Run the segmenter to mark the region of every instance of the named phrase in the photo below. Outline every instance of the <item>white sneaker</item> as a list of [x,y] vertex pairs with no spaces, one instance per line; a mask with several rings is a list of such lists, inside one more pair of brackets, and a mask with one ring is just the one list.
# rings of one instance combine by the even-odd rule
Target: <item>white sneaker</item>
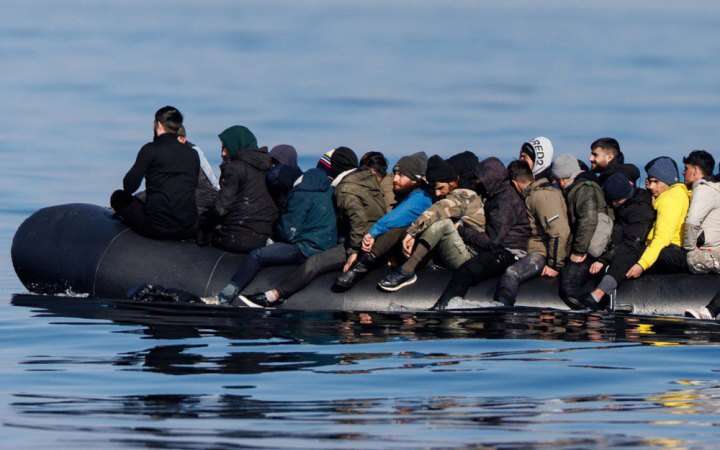
[[704,307],[696,309],[689,309],[685,310],[685,317],[698,319],[703,320],[714,320],[715,318],[710,312],[707,307]]

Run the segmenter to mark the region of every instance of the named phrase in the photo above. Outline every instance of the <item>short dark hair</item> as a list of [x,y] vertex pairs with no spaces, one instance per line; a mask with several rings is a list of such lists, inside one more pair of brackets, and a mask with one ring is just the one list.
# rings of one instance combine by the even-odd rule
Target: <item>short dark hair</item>
[[715,164],[714,158],[711,154],[704,150],[692,150],[688,156],[683,158],[683,163],[689,165],[697,166],[702,172],[704,177],[709,177],[713,175]]
[[522,181],[526,182],[530,182],[534,181],[534,176],[529,166],[526,161],[520,160],[515,160],[510,163],[507,168],[508,173],[510,180]]
[[591,150],[595,150],[597,148],[601,148],[606,151],[612,154],[614,159],[618,159],[622,154],[619,143],[616,139],[609,137],[604,137],[595,140],[590,146]]
[[372,169],[379,173],[380,175],[385,176],[387,172],[388,162],[383,153],[375,151],[370,151],[363,155],[360,161],[360,168],[367,168]]
[[155,114],[155,121],[160,123],[166,131],[167,131],[176,135],[183,124],[183,116],[177,108],[170,106],[166,106],[159,109]]

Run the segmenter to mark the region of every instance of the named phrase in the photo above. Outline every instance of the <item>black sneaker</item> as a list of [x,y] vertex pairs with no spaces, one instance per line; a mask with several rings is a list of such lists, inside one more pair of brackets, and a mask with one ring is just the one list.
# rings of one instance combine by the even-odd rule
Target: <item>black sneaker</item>
[[270,302],[267,298],[265,293],[260,293],[245,295],[238,295],[233,303],[234,306],[255,308],[273,308],[281,304],[282,300],[280,299],[276,301]]
[[394,292],[413,284],[417,281],[417,277],[415,273],[404,273],[401,268],[389,272],[383,279],[378,282],[378,287],[382,290],[390,292]]
[[336,280],[335,286],[343,290],[347,290],[352,287],[369,272],[368,266],[362,262],[359,262],[356,264],[346,272],[340,275]]

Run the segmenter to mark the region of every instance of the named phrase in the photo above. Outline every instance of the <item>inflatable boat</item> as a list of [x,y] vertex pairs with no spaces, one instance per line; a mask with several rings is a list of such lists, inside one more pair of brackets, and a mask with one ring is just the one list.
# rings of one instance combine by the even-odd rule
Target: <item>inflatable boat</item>
[[[193,242],[158,241],[140,236],[118,221],[109,209],[90,204],[68,204],[45,208],[36,212],[23,222],[14,236],[11,253],[15,271],[26,288],[32,293],[53,294],[70,292],[95,297],[125,299],[130,291],[146,284],[158,285],[179,289],[201,297],[216,295],[227,283],[246,256],[224,252],[210,247],[199,247]],[[308,310],[396,312],[426,310],[436,301],[450,277],[450,272],[429,268],[421,271],[415,284],[394,293],[381,292],[375,285],[386,272],[381,268],[371,273],[350,291],[340,293],[330,290],[337,274],[327,274],[316,279],[308,287],[292,296],[280,307],[285,309]],[[623,283],[615,298],[615,304],[624,311],[645,315],[682,315],[686,309],[706,306],[720,290],[720,278],[715,275],[691,275],[687,274],[649,275]],[[561,309],[569,309],[558,296],[557,280],[535,279],[521,286],[516,306]],[[294,267],[283,266],[263,269],[244,292],[255,292],[272,287]],[[450,304],[449,308],[470,309],[475,302],[491,300],[497,280],[490,280],[473,287],[462,304]]]

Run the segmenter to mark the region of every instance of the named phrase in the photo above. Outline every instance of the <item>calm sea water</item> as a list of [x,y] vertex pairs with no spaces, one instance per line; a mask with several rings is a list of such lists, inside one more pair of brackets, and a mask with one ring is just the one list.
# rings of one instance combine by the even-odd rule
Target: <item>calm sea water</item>
[[308,165],[331,146],[348,145],[360,152],[381,149],[392,158],[417,150],[446,155],[465,149],[510,160],[524,140],[541,134],[552,138],[557,150],[586,158],[590,141],[605,134],[619,138],[629,159],[640,164],[661,153],[678,158],[695,147],[717,152],[720,90],[720,6],[710,1],[661,5],[650,1],[386,2],[77,1],[4,1],[0,9],[0,232],[0,446],[7,448],[582,448],[716,448],[720,431],[719,327],[673,319],[589,316],[534,312],[456,317],[251,312],[223,319],[186,312],[109,309],[91,301],[26,296],[12,269],[9,250],[15,229],[34,209],[70,201],[105,204],[140,148],[150,137],[153,111],[168,103],[184,111],[190,137],[219,164],[217,133],[235,122],[251,127],[263,145],[294,144]]

